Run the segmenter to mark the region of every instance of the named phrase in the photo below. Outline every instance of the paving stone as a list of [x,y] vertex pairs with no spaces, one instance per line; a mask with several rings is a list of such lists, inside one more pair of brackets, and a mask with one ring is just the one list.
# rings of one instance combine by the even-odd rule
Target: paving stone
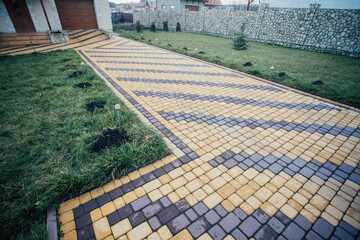
[[300,214],[298,214],[296,218],[295,217],[294,222],[298,225],[303,229],[306,231],[307,231],[311,228],[312,224],[312,223]]
[[91,201],[87,202],[83,205],[84,211],[86,213],[88,213],[95,209],[99,207],[95,199],[92,199],[94,200],[89,200]]
[[237,227],[231,234],[231,236],[232,236],[237,240],[248,240],[248,236],[247,238]]
[[73,210],[74,217],[75,219],[80,217],[81,216],[85,214],[83,213],[85,213],[82,205],[80,205],[80,206],[74,209]]
[[164,208],[165,206],[165,208],[171,205],[172,204],[170,200],[169,201],[168,197],[164,196],[166,197],[161,198],[160,201]]
[[223,206],[219,205],[215,207],[216,212],[222,217],[224,217],[228,212],[227,211]]
[[207,212],[209,210],[203,202],[200,202],[193,207],[193,208],[197,214],[201,216]]
[[210,224],[202,217],[200,218],[191,224],[188,228],[189,231],[194,238],[197,238],[207,231],[210,227]]
[[104,194],[100,196],[97,198],[97,203],[98,201],[99,206],[102,206],[111,201],[110,195],[106,193],[107,194]]
[[132,182],[128,182],[130,183],[127,183],[123,185],[122,184],[122,189],[124,193],[127,193],[133,191],[135,188],[134,184]]
[[216,225],[212,227],[208,232],[211,237],[215,240],[222,240],[226,235],[226,234],[222,228],[218,225]]
[[220,220],[220,216],[217,214],[215,210],[211,210],[205,214],[205,219],[212,225],[213,225],[219,221]]
[[170,206],[159,213],[157,216],[162,224],[165,224],[180,214],[180,213],[177,208],[173,205]]
[[198,217],[197,213],[192,209],[189,209],[185,212],[186,216],[191,220],[189,221],[193,221],[197,219]]
[[112,226],[120,221],[120,218],[117,211],[114,212],[108,215],[107,216],[108,221],[110,226]]
[[334,235],[340,238],[341,239],[355,239],[355,237],[348,232],[343,229],[344,228],[338,227],[337,227],[334,233]]
[[155,231],[160,228],[161,224],[157,217],[155,216],[151,218],[148,220],[148,222],[153,231]]
[[152,217],[153,216],[157,214],[164,209],[162,205],[161,205],[159,201],[157,201],[153,203],[146,207],[142,209],[142,212],[147,219]]
[[85,227],[78,231],[77,232],[77,239],[80,240],[84,240],[93,239],[95,236],[94,230],[92,225],[89,225]]
[[310,231],[306,234],[305,239],[310,240],[323,240],[323,238],[321,237],[313,231],[312,230]]
[[134,211],[135,212],[139,210],[140,210],[145,207],[149,204],[151,203],[151,201],[147,195],[144,196],[139,198],[132,202],[131,202],[130,206],[131,205]]
[[182,230],[186,228],[190,223],[189,219],[187,218],[185,214],[182,214],[180,215],[169,222],[167,225],[172,234],[175,235],[181,231]]
[[276,218],[274,217],[270,218],[270,219],[267,224],[277,233],[279,234],[284,230],[285,226],[283,223]]
[[240,224],[240,230],[248,237],[254,236],[252,235],[259,229],[261,225],[256,219],[251,216],[249,216],[245,221]]
[[122,196],[123,196],[123,192],[121,188],[119,187],[120,188],[116,188],[109,192],[109,195],[111,200],[114,200]]
[[269,218],[269,217],[265,212],[260,209],[257,209],[253,214],[253,215],[260,223],[264,224]]
[[339,224],[339,226],[345,230],[349,233],[354,236],[356,236],[358,232],[359,231],[352,226],[346,222],[345,221],[341,221]]
[[254,237],[258,240],[273,240],[277,238],[278,236],[278,234],[267,225],[263,225],[257,232]]
[[313,226],[313,230],[322,237],[326,239],[331,235],[334,229],[334,227],[329,223],[323,219],[322,218],[318,218],[318,219]]
[[175,205],[181,214],[182,213],[186,211],[186,210],[190,208],[190,206],[185,199],[183,199],[175,203]]
[[125,206],[117,210],[118,213],[121,220],[126,218],[132,214],[133,212],[133,211],[130,205],[125,205]]
[[290,225],[288,225],[282,234],[284,237],[288,239],[299,240],[303,239],[303,238],[305,235],[305,231],[299,227],[299,226],[294,223],[290,223]]
[[142,223],[146,220],[143,214],[140,211],[135,213],[130,216],[129,215],[129,220],[133,228],[134,227],[135,227],[141,224]]
[[91,219],[90,214],[86,213],[88,214],[85,214],[76,219],[75,220],[76,225],[76,229],[81,229],[86,226],[91,224],[92,223]]
[[234,213],[230,213],[222,219],[219,224],[226,232],[227,233],[229,233],[234,229],[240,224],[240,220]]
[[249,216],[240,208],[236,208],[233,212],[239,219],[243,220]]
[[292,220],[280,211],[278,211],[275,215],[276,218],[280,220],[280,221],[286,225],[290,223],[291,221]]

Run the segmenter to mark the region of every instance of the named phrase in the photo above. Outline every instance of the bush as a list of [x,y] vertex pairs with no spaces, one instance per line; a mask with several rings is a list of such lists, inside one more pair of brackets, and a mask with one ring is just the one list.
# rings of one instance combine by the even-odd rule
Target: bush
[[154,21],[151,25],[151,29],[150,27],[151,32],[156,32],[155,22]]
[[163,31],[168,31],[168,21],[164,21],[163,24]]
[[141,32],[141,26],[140,21],[136,21],[135,28],[137,32]]
[[177,22],[176,27],[176,32],[181,32],[181,26],[179,22]]
[[236,34],[236,36],[233,40],[233,45],[236,51],[237,50],[246,50],[248,46],[245,33],[245,23],[243,23],[241,27],[241,31],[240,32]]

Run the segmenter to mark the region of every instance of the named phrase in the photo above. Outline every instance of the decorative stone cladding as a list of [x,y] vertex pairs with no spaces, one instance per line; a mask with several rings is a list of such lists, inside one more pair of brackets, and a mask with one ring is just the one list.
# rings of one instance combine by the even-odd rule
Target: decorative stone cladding
[[199,12],[191,12],[187,10],[179,11],[170,10],[162,11],[134,12],[134,23],[138,20],[145,26],[150,27],[151,23],[155,22],[157,28],[162,29],[162,25],[163,21],[168,21],[169,28],[174,30],[178,21],[183,31],[192,32],[196,32],[229,37],[234,37],[236,32],[238,32],[242,23],[246,22],[246,28],[245,32],[249,40],[272,43],[291,47],[345,55],[356,57],[360,57],[360,10],[334,9],[320,9],[320,4],[310,4],[310,8],[269,8],[266,4],[261,4],[258,12],[250,11],[234,11],[233,9],[221,10],[209,10],[205,9]]

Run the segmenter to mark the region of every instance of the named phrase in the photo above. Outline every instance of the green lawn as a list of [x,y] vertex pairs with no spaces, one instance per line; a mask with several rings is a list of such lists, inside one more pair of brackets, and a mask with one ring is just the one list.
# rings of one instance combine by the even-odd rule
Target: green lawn
[[[104,82],[88,65],[81,66],[81,57],[74,51],[59,51],[40,54],[0,57],[0,203],[0,213],[1,239],[46,239],[46,209],[60,197],[67,194],[73,194],[83,192],[95,186],[102,184],[129,172],[131,168],[137,165],[154,161],[168,154],[169,150],[159,134],[140,121],[119,99]],[[97,137],[104,129],[119,127],[128,133],[130,141],[118,147],[112,147],[99,154],[90,151]],[[108,101],[103,109],[97,109],[93,112],[87,111],[85,107],[88,102],[101,101]],[[84,89],[72,87],[81,82],[90,82],[94,87]],[[80,70],[86,73],[75,78],[68,78],[72,73]],[[121,104],[120,119],[116,113],[113,106],[117,103]],[[75,67],[66,67],[66,65],[75,65]],[[72,60],[64,63],[64,59]]]
[[[146,30],[141,33],[125,29],[124,25],[118,25],[114,27],[115,32],[122,36],[149,43],[165,48],[193,56],[265,78],[326,98],[360,108],[360,59],[342,56],[309,51],[295,49],[255,42],[250,42],[248,50],[238,51],[234,50],[231,39],[200,34],[181,32],[162,32],[164,31],[152,32]],[[319,80],[325,83],[320,86],[314,85],[311,83]],[[252,67],[244,67],[243,64],[250,61],[253,65]],[[278,77],[279,72],[286,72],[286,77]],[[271,65],[275,67],[274,73],[269,72]],[[141,34],[143,34],[145,40],[141,40]],[[199,51],[206,52],[200,55]],[[184,47],[189,50],[183,50]],[[129,25],[125,28],[129,29]]]

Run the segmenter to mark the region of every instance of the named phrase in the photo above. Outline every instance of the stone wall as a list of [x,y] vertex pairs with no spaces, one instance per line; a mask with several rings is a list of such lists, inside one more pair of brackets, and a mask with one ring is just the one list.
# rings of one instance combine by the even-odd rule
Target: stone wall
[[320,4],[310,4],[310,8],[270,8],[262,4],[257,12],[235,11],[233,9],[221,10],[203,10],[199,12],[189,12],[188,10],[178,11],[170,10],[164,11],[134,12],[134,23],[138,20],[145,26],[150,27],[151,23],[155,22],[157,28],[162,29],[162,21],[168,21],[169,28],[175,30],[177,21],[180,23],[183,31],[204,33],[229,37],[234,37],[236,32],[238,32],[242,23],[246,22],[246,28],[245,32],[250,40],[263,42],[267,42],[292,47],[346,55],[356,57],[360,57],[360,10],[328,9],[320,9]]

